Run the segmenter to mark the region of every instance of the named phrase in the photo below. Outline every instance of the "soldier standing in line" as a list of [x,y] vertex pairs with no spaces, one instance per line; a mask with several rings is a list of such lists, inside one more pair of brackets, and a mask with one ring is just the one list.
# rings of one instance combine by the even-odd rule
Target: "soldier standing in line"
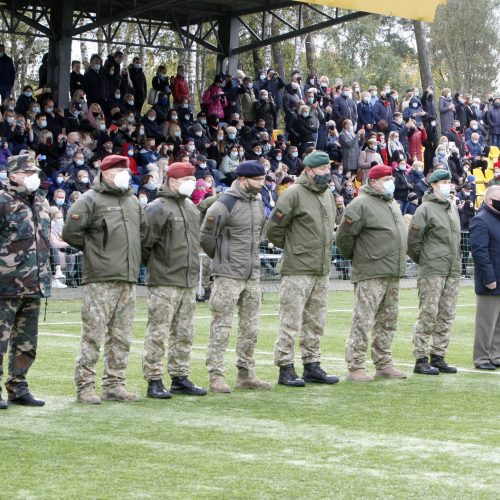
[[[166,185],[159,189],[155,200],[146,206],[145,211],[148,224],[147,235],[142,244],[142,259],[148,270],[146,283],[148,287],[148,321],[143,354],[143,374],[148,383],[147,395],[152,398],[161,399],[171,398],[171,393],[200,396],[208,394],[205,389],[196,386],[188,379],[191,353],[194,336],[194,318],[196,306],[196,286],[199,268],[199,255],[201,251],[199,242],[200,212],[189,198],[195,186],[194,167],[189,163],[174,163],[169,166]],[[171,391],[165,390],[162,382],[163,368],[162,360],[165,353],[165,340],[168,336],[168,371],[172,380]]]
[[[146,220],[143,210],[129,185],[130,179],[128,158],[116,155],[110,155],[102,160],[100,170],[95,179],[91,190],[87,191],[70,209],[63,231],[63,239],[71,246],[83,251],[84,257],[83,279],[82,332],[80,352],[76,360],[75,379],[78,401],[83,403],[98,404],[103,400],[138,401],[139,396],[125,390],[125,379],[132,336],[133,321],[135,314],[135,288],[138,276],[141,257],[141,242],[146,232]],[[104,369],[101,399],[97,396],[95,388],[96,365],[104,338]]]
[[[428,375],[437,375],[441,372],[448,373],[456,373],[457,369],[447,364],[445,358],[451,333],[451,324],[455,316],[460,284],[461,260],[460,242],[461,236],[459,215],[456,205],[450,202],[451,175],[448,170],[440,169],[433,172],[428,179],[431,189],[424,195],[422,204],[417,208],[408,232],[408,255],[419,266],[417,280],[419,299],[419,314],[414,327],[413,353],[417,361],[413,372]],[[430,365],[428,341],[432,336],[432,345],[430,351]]]
[[346,379],[361,382],[370,382],[375,379],[365,371],[366,354],[370,329],[372,333],[371,355],[375,365],[377,378],[405,379],[406,375],[393,367],[391,347],[397,325],[400,278],[404,276],[406,269],[407,237],[407,228],[398,205],[393,197],[395,187],[391,168],[384,165],[377,165],[370,169],[368,175],[368,184],[361,187],[359,196],[347,206],[336,236],[336,243],[344,258],[352,260],[352,269],[351,280],[354,284],[354,299],[352,323],[346,343],[346,359],[349,371]]
[[201,229],[201,245],[206,254],[213,259],[214,286],[209,301],[212,312],[212,317],[206,361],[210,380],[210,390],[219,393],[228,393],[232,391],[224,380],[224,353],[227,348],[232,324],[233,308],[238,305],[239,324],[236,349],[238,374],[236,384],[236,388],[263,389],[271,389],[271,385],[256,378],[254,352],[257,339],[261,300],[259,244],[263,239],[266,219],[264,207],[259,194],[264,182],[265,170],[259,161],[248,161],[240,164],[235,172],[238,178],[232,185],[208,210]]
[[[39,169],[33,156],[28,155],[10,156],[7,163],[8,181],[0,191],[0,380],[3,373],[3,359],[10,345],[10,350],[6,386],[9,403],[31,406],[43,406],[46,402],[34,398],[29,390],[26,376],[36,357],[37,347],[40,298],[50,296],[51,273],[49,259],[50,219],[48,201],[36,192],[40,184]],[[9,405],[2,399],[0,386],[0,409],[6,409]]]
[[[279,324],[274,357],[280,372],[278,383],[292,387],[303,387],[306,382],[332,384],[338,382],[338,377],[327,374],[321,367],[320,339],[323,334],[326,320],[331,259],[336,212],[335,200],[329,189],[330,177],[330,160],[328,154],[321,151],[314,151],[303,160],[305,168],[295,184],[286,190],[278,200],[270,216],[267,231],[268,240],[277,247],[284,249],[283,257],[277,268],[283,277],[280,295]],[[302,361],[304,366],[303,378],[299,378],[294,367],[294,341],[299,332]]]

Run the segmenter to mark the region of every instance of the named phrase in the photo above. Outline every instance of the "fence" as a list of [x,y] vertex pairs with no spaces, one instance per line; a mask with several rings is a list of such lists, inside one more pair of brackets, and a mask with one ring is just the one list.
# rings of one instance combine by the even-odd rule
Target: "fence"
[[[53,286],[55,290],[61,288],[61,292],[54,295],[59,299],[66,297],[63,288],[79,288],[82,284],[83,254],[72,249],[53,249],[51,253],[51,264],[54,275]],[[260,246],[260,272],[263,292],[278,292],[281,279],[277,267],[282,251],[265,243]],[[352,262],[343,258],[334,244],[332,251],[330,278],[333,282],[347,282],[350,278],[352,266]],[[197,288],[197,296],[201,301],[210,294],[205,292],[211,288],[211,260],[202,252],[200,259],[199,278]],[[463,231],[461,235],[461,254],[462,276],[470,279],[473,274],[473,264],[470,251],[469,232]],[[417,276],[418,266],[408,258],[407,263],[405,278],[413,278]],[[138,278],[138,285],[145,285],[146,271],[142,266]],[[67,294],[71,298],[77,297],[78,293]],[[338,288],[344,288],[339,284]]]

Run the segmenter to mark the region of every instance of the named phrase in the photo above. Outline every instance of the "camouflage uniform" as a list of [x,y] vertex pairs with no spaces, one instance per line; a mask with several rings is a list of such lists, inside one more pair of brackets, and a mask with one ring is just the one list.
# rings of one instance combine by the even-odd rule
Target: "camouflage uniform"
[[350,371],[361,369],[365,368],[366,353],[368,345],[368,336],[371,329],[372,333],[371,354],[374,365],[379,371],[392,365],[391,345],[397,326],[399,295],[399,278],[392,278],[376,278],[363,280],[354,284],[354,304],[351,328],[346,343],[346,360]]
[[[50,217],[48,202],[38,192],[31,194],[12,184],[0,191],[0,380],[3,374],[3,359],[10,345],[8,376],[6,387],[10,397],[20,397],[28,392],[27,373],[36,358],[38,331],[38,321],[41,297],[50,295],[51,272],[49,262]],[[7,167],[10,173],[20,170],[39,172],[34,158],[28,155],[10,156]]]
[[296,333],[300,331],[300,343],[301,355],[303,363],[321,362],[320,340],[324,330],[327,312],[327,303],[329,284],[329,276],[297,275],[285,275],[282,279],[280,294],[279,325],[278,334],[275,346],[274,362],[278,366],[285,366],[294,363],[294,342]]
[[227,348],[232,325],[234,306],[238,305],[238,315],[239,319],[236,352],[237,359],[236,366],[253,372],[255,368],[254,352],[259,328],[259,319],[261,300],[260,279],[253,279],[245,280],[222,277],[216,277],[214,282],[213,291],[209,301],[212,312],[209,341],[206,357],[206,364],[211,378],[215,376],[224,375],[224,353]]
[[190,357],[194,335],[194,317],[196,305],[195,297],[196,293],[195,288],[190,288],[170,286],[149,286],[148,291],[148,321],[143,354],[143,371],[145,380],[157,380],[163,377],[163,357],[165,353],[165,337],[168,336],[168,372],[171,377],[185,377],[189,376]]
[[201,277],[201,282],[204,289],[205,294],[211,292],[213,284],[211,277],[212,269],[212,260],[206,255],[201,257],[202,264]]
[[135,313],[135,284],[115,281],[114,282],[92,283],[85,284],[83,290],[82,319],[82,335],[79,354],[76,360],[75,375],[75,382],[79,393],[85,389],[95,387],[96,365],[99,355],[100,347],[104,339],[104,370],[102,387],[111,388],[124,385],[129,351],[132,338],[132,326]]
[[460,281],[459,277],[450,277],[436,276],[418,280],[419,306],[420,311],[414,327],[413,350],[416,359],[428,357],[429,353],[428,340],[432,335],[432,345],[430,353],[445,358],[451,333],[451,324],[455,316]]

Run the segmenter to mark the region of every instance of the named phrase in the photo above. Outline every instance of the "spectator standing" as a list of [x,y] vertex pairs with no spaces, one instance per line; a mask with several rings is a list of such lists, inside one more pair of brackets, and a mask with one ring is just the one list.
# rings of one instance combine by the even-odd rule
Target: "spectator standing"
[[141,58],[134,56],[132,64],[129,65],[129,75],[132,82],[133,87],[134,91],[135,105],[140,115],[141,114],[143,105],[146,100],[147,92],[147,86],[145,74],[144,75]]
[[83,86],[84,84],[84,89],[87,99],[88,104],[98,103],[102,108],[109,94],[108,91],[108,83],[107,78],[102,68],[102,62],[101,58],[97,53],[91,56],[89,68],[85,71]]
[[4,44],[0,44],[0,95],[2,102],[2,106],[6,99],[10,98],[13,85],[15,80],[16,74],[13,62],[10,56],[9,57],[6,53]]
[[500,186],[492,186],[487,189],[483,206],[471,222],[470,231],[471,248],[475,267],[474,275],[476,299],[476,314],[473,359],[476,368],[482,370],[494,370],[500,366],[500,261],[497,257],[500,253]]
[[84,90],[84,75],[81,74],[81,61],[73,60],[71,64],[72,68],[70,75],[70,96],[73,97],[78,90]]
[[455,114],[455,106],[452,100],[451,95],[451,91],[449,88],[445,88],[442,90],[442,94],[439,100],[439,107],[441,126],[441,131],[443,134],[451,130]]
[[360,129],[356,135],[354,132],[353,122],[347,118],[342,124],[342,130],[339,136],[339,142],[342,148],[342,163],[345,171],[349,171],[355,176],[357,172],[360,152],[360,143],[365,137],[365,129]]
[[171,82],[171,86],[173,101],[174,108],[177,108],[185,99],[190,100],[189,89],[188,83],[185,77],[185,65],[178,65],[177,69],[177,73]]

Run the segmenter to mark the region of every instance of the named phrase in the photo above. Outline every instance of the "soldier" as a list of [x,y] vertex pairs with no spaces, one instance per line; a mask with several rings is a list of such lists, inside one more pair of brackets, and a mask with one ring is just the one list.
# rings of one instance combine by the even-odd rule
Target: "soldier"
[[224,353],[227,347],[232,324],[233,308],[238,304],[239,323],[236,349],[238,374],[236,384],[236,388],[271,389],[271,385],[256,378],[254,352],[257,338],[261,300],[259,244],[263,239],[266,218],[264,208],[259,193],[264,183],[265,169],[259,161],[241,162],[235,172],[238,178],[232,185],[208,210],[201,229],[201,245],[206,254],[213,259],[214,286],[209,301],[212,312],[212,318],[206,360],[210,381],[210,390],[219,393],[228,393],[232,391],[224,380]]
[[[141,257],[141,243],[146,231],[146,218],[137,198],[133,195],[130,186],[129,158],[111,154],[102,160],[101,166],[92,186],[70,209],[63,231],[63,239],[71,246],[84,252],[83,278],[82,333],[80,351],[76,360],[75,381],[77,392],[77,402],[97,404],[104,400],[137,401],[140,397],[125,390],[125,379],[132,334],[132,326],[135,313],[135,286],[138,276]],[[95,394],[95,367],[104,338],[104,369],[101,399]]]
[[[199,255],[201,251],[199,243],[200,213],[189,197],[195,186],[194,167],[189,163],[174,163],[169,166],[166,185],[159,189],[155,200],[146,206],[145,211],[148,224],[147,235],[142,244],[142,259],[148,270],[147,280],[148,292],[148,321],[143,354],[143,374],[148,383],[147,395],[152,398],[161,399],[171,398],[171,393],[201,396],[208,394],[206,390],[195,386],[188,378],[191,352],[194,335],[194,323],[196,287],[199,267]],[[167,336],[169,345],[168,354],[168,371],[172,380],[171,391],[165,390],[162,382],[163,368],[162,360],[165,353],[165,340]]]
[[[338,382],[338,377],[329,375],[321,368],[320,339],[324,331],[327,312],[330,267],[336,211],[335,202],[329,188],[330,176],[330,162],[328,154],[315,150],[304,159],[304,169],[296,183],[285,191],[279,199],[271,214],[267,229],[267,237],[275,246],[284,249],[283,257],[278,266],[282,279],[280,298],[279,324],[274,356],[275,363],[279,368],[279,384],[295,387],[303,387],[306,382],[332,384]],[[294,341],[299,332],[302,361],[304,366],[303,378],[299,378],[294,367]]]
[[399,282],[406,270],[407,228],[398,205],[393,198],[393,194],[395,186],[391,168],[384,165],[377,165],[370,169],[368,175],[368,183],[360,189],[360,194],[347,207],[343,218],[337,232],[336,243],[344,258],[352,260],[352,269],[351,280],[354,284],[354,300],[352,324],[346,343],[346,359],[349,371],[346,379],[361,382],[371,382],[375,378],[365,372],[365,363],[369,332],[372,331],[371,355],[376,368],[376,377],[403,379],[407,376],[393,367],[392,360],[391,346],[396,329],[398,316]]
[[[408,254],[413,261],[419,265],[417,280],[419,299],[419,314],[414,327],[413,353],[417,361],[413,372],[428,375],[437,375],[441,372],[448,373],[456,373],[457,369],[447,364],[445,358],[451,333],[451,323],[454,318],[459,291],[461,266],[460,243],[461,235],[459,215],[455,203],[450,202],[451,175],[448,170],[440,169],[432,173],[428,179],[431,189],[424,195],[422,205],[417,208],[408,232]],[[430,365],[428,341],[432,335],[432,346],[430,350]]]
[[[49,262],[50,219],[48,202],[37,191],[40,185],[39,170],[34,157],[28,155],[10,156],[7,165],[9,183],[0,192],[0,380],[3,373],[3,359],[10,345],[8,368],[8,378],[6,384],[9,403],[31,406],[43,406],[46,402],[34,398],[29,390],[26,376],[36,357],[40,303],[40,298],[50,296],[51,272]],[[7,403],[2,399],[0,385],[0,409],[7,409]]]

